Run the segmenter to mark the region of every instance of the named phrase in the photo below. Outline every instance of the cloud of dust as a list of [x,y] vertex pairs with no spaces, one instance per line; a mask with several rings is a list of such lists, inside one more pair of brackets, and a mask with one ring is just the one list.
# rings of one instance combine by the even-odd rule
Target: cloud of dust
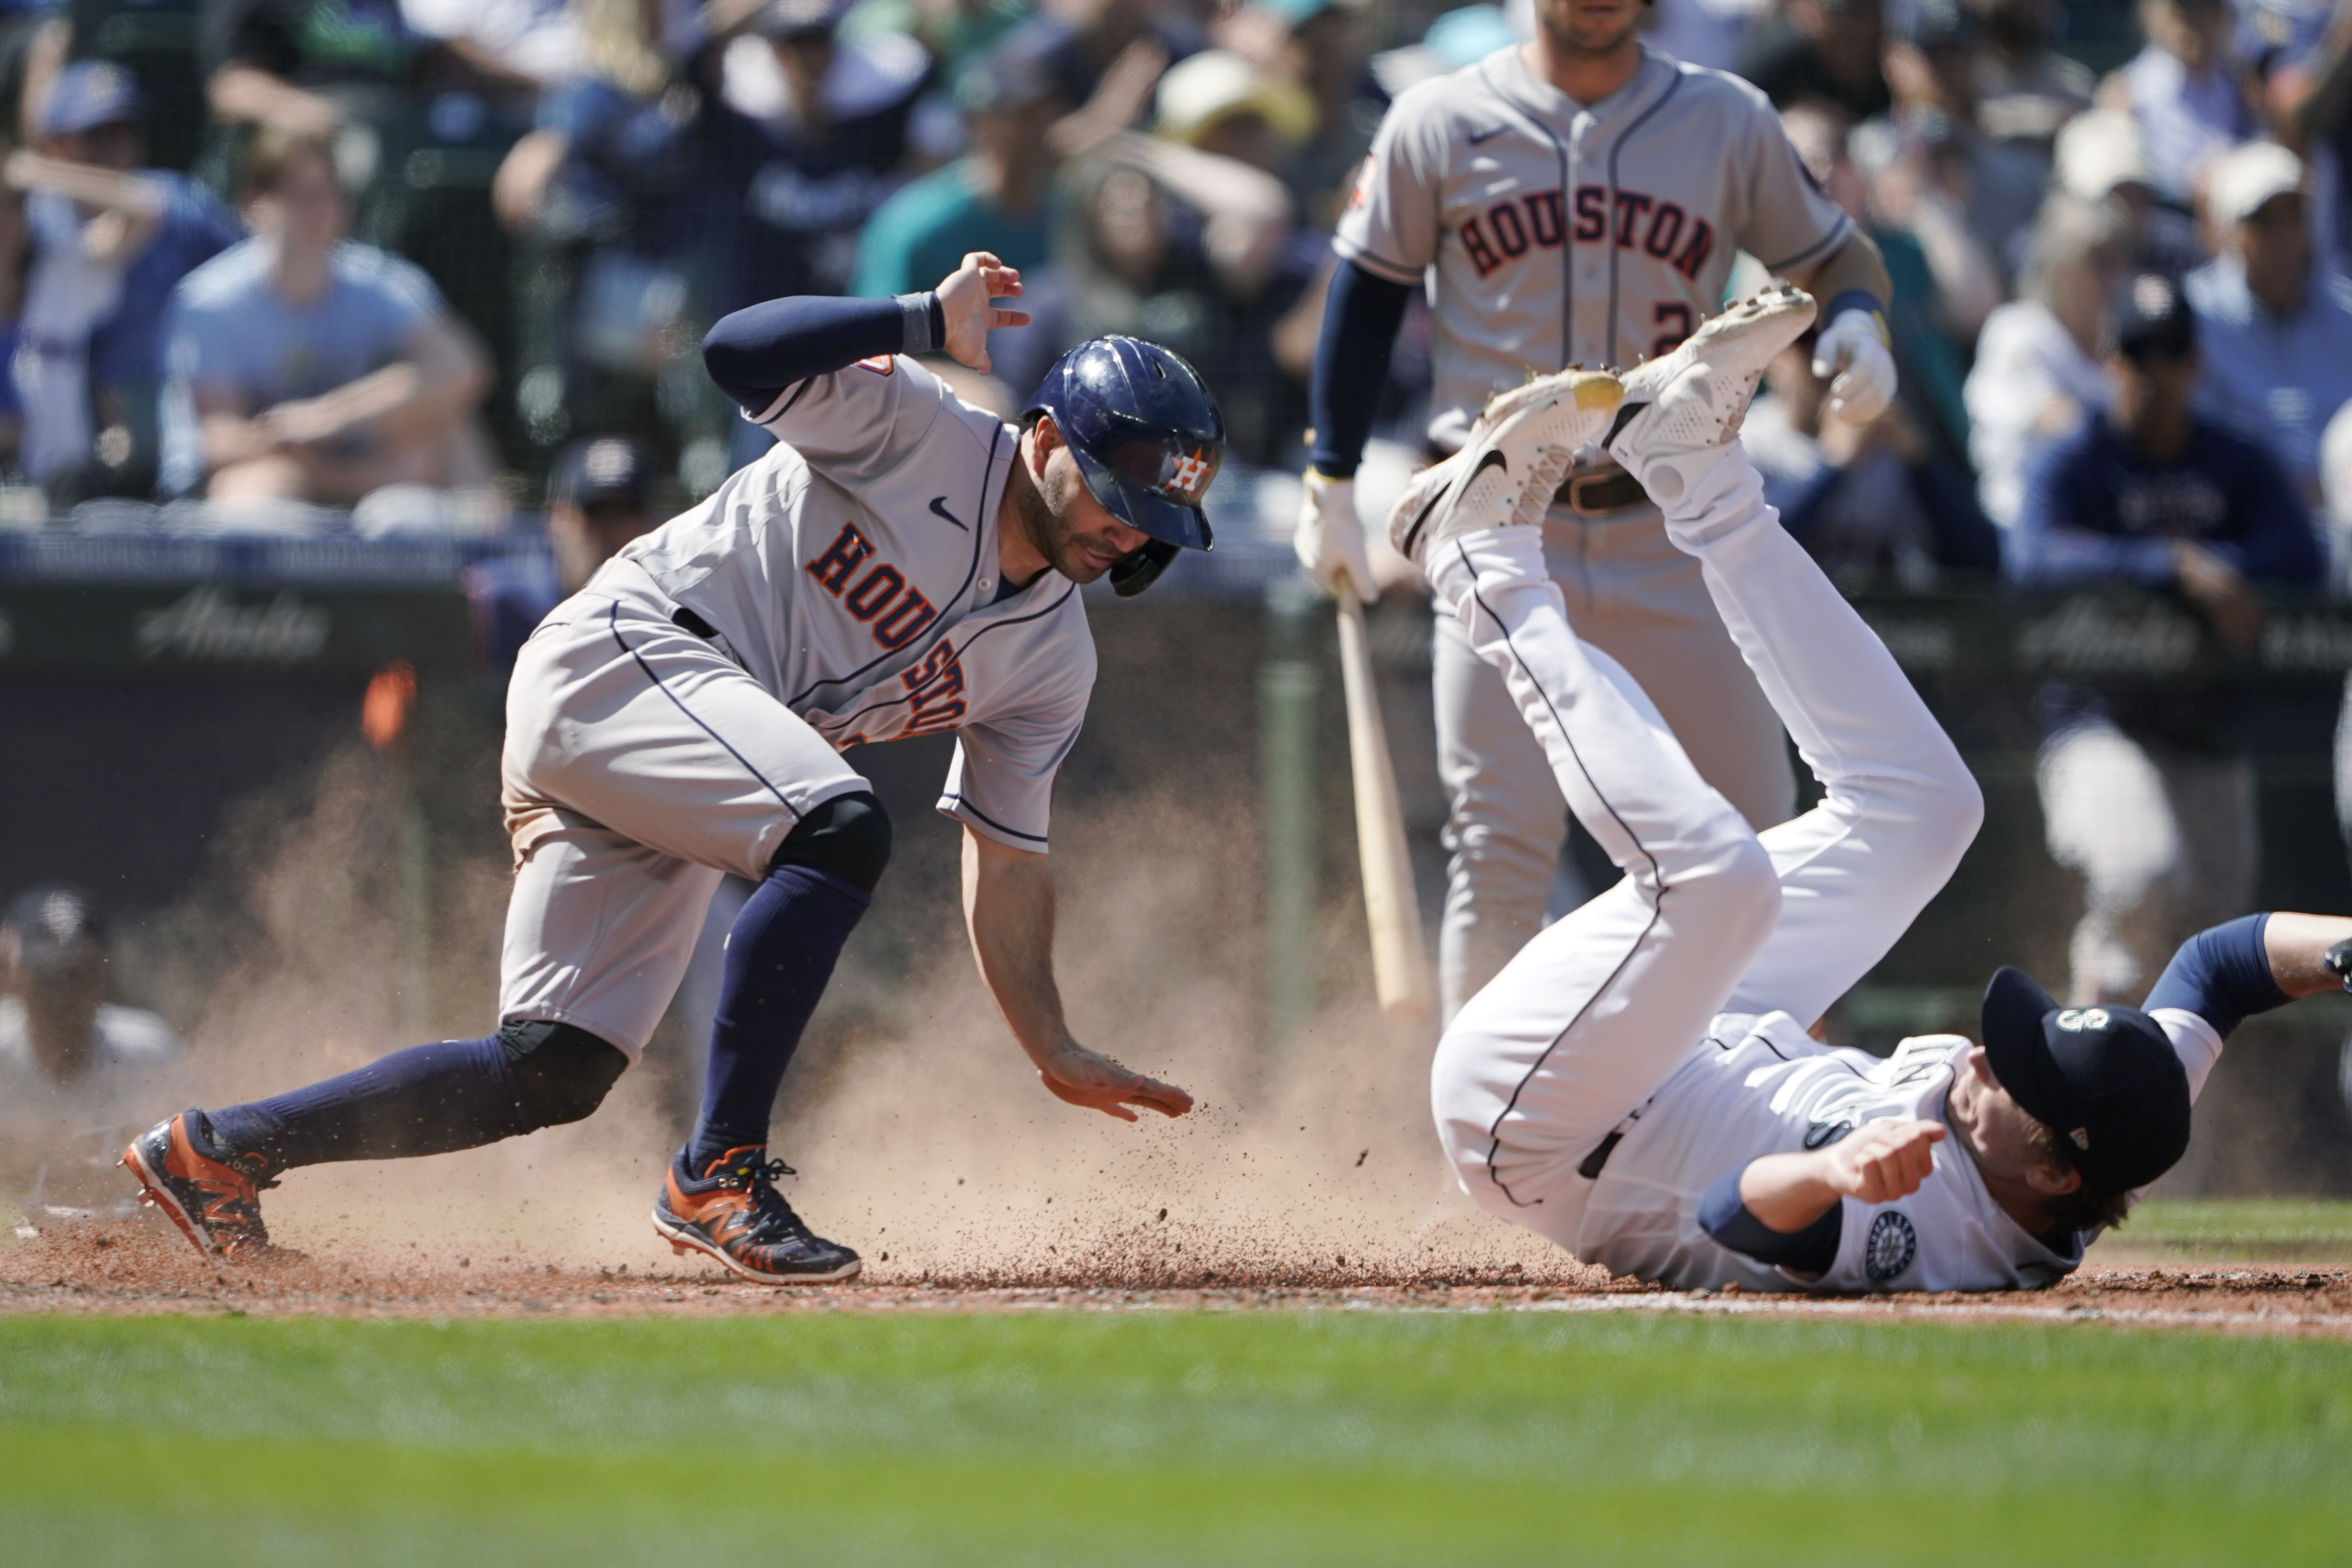
[[[859,1249],[874,1279],[986,1283],[1336,1283],[1511,1269],[1530,1279],[1579,1273],[1557,1248],[1475,1210],[1444,1168],[1426,1108],[1432,1026],[1392,1026],[1373,1008],[1359,914],[1332,894],[1323,930],[1325,1005],[1296,1038],[1271,1051],[1261,1040],[1256,846],[1236,838],[1235,815],[1174,799],[1150,799],[1057,823],[1060,982],[1078,1037],[1196,1095],[1191,1116],[1129,1124],[1055,1100],[1038,1081],[979,981],[959,927],[929,925],[905,973],[850,952],[812,1033],[854,1016],[856,1039],[795,1062],[772,1147],[802,1171],[783,1190],[817,1229]],[[353,747],[297,787],[272,793],[232,815],[205,888],[151,927],[140,954],[168,1012],[186,1022],[203,1104],[225,1104],[348,1069],[415,1040],[489,1028],[508,869],[494,857],[434,867],[431,883],[432,1029],[405,1024],[400,767]],[[457,1155],[301,1169],[264,1201],[281,1243],[375,1266],[509,1263],[645,1269],[675,1263],[646,1220],[672,1145],[657,1073],[640,1068],[588,1121]],[[929,855],[952,839],[932,833],[901,852]],[[893,918],[887,879],[868,922]]]

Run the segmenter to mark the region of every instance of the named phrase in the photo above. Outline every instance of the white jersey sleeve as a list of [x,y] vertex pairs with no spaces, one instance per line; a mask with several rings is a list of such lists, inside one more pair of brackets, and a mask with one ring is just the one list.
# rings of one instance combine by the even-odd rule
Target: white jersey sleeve
[[1400,97],[1382,121],[1333,238],[1335,252],[1379,277],[1402,284],[1421,284],[1426,269],[1436,261],[1442,232],[1441,195],[1448,142],[1446,121],[1437,110],[1436,82],[1421,84]]

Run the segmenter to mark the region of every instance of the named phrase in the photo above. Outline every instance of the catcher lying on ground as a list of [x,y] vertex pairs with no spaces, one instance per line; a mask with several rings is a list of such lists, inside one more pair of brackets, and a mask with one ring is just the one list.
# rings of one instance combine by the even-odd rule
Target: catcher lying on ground
[[[1617,1272],[1686,1289],[1985,1290],[2054,1284],[2187,1148],[2192,1100],[2242,1016],[2336,984],[2352,921],[2258,914],[2188,942],[2141,1009],[2062,1008],[2021,972],[2001,968],[1984,996],[1981,1045],[1950,1035],[1907,1039],[1887,1060],[1817,1043],[1807,1029],[1883,956],[1953,871],[1982,818],[1979,788],[1885,647],[1781,527],[1735,436],[1761,371],[1814,317],[1810,297],[1785,288],[1718,316],[1675,353],[1625,374],[1561,372],[1491,404],[1461,453],[1425,472],[1397,506],[1391,531],[1485,660],[1503,673],[1574,812],[1625,874],[1622,882],[1532,939],[1444,1032],[1433,1068],[1433,1114],[1461,1182],[1478,1204]],[[1542,510],[1575,452],[1599,441],[1643,482],[1675,546],[1694,555],[1731,636],[1827,793],[1811,813],[1759,834],[1696,772],[1645,695],[1615,661],[1578,639],[1542,555]]]

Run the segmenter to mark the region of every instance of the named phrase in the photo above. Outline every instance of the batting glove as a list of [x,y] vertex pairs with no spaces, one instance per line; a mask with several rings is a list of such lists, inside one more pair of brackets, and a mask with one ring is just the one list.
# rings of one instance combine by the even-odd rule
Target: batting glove
[[1354,592],[1368,605],[1379,597],[1369,562],[1364,534],[1356,510],[1352,479],[1330,479],[1310,468],[1305,475],[1301,506],[1293,545],[1303,566],[1328,592],[1337,595],[1343,574]]
[[1887,343],[1886,330],[1873,300],[1866,308],[1848,308],[1835,314],[1819,336],[1811,372],[1817,379],[1831,379],[1826,405],[1828,414],[1851,425],[1866,425],[1886,412],[1897,388],[1897,370]]

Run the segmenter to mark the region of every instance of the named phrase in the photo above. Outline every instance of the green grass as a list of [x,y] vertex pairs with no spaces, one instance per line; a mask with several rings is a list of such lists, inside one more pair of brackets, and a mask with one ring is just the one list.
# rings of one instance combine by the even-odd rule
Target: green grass
[[2105,1247],[2134,1253],[2171,1256],[2186,1259],[2352,1261],[2352,1202],[2308,1200],[2158,1200],[2141,1205]]
[[11,1563],[688,1563],[718,1551],[759,1563],[1988,1563],[2019,1560],[2158,1564],[2340,1563],[2352,1538],[2352,1344],[2051,1325],[1978,1327],[1649,1315],[1330,1313],[859,1314],[700,1321],[373,1322],[343,1320],[0,1318],[0,1556]]

